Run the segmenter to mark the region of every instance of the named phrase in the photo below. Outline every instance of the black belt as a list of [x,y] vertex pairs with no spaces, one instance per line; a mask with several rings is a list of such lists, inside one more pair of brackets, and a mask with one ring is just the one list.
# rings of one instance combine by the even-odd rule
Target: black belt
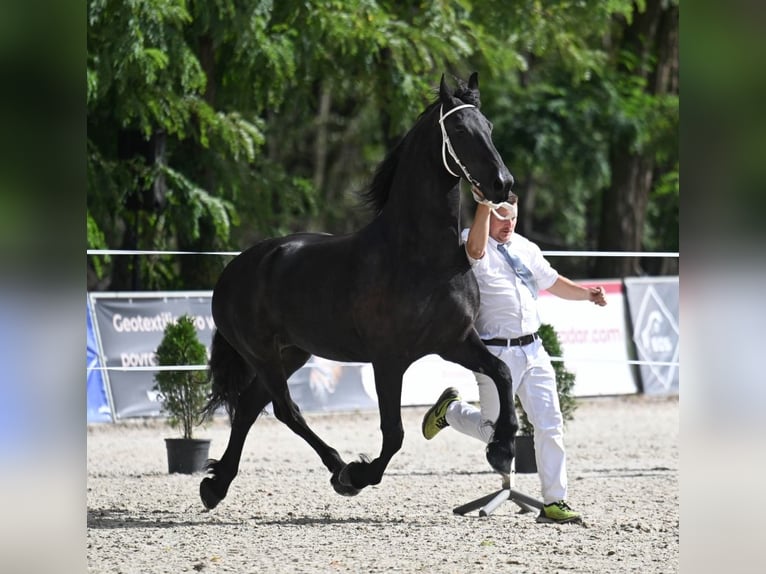
[[481,341],[488,346],[499,346],[503,347],[516,346],[523,346],[528,345],[540,338],[539,334],[537,332],[514,339],[495,338]]

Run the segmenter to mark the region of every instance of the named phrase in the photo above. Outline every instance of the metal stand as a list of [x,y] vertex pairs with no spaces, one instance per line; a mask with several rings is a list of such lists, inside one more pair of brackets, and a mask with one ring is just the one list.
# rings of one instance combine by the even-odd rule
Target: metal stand
[[522,512],[532,512],[543,508],[543,503],[523,493],[513,489],[513,484],[515,472],[512,470],[511,475],[502,475],[503,479],[502,488],[497,491],[457,507],[453,509],[453,513],[460,515],[464,515],[474,510],[479,509],[479,516],[483,517],[488,516],[493,512],[504,502],[508,500],[512,501],[520,507]]

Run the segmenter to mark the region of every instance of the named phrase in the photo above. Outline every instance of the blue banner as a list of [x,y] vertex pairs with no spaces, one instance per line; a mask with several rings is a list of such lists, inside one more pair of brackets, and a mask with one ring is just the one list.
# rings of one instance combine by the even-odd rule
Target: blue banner
[[86,316],[87,326],[87,369],[86,373],[87,395],[87,422],[112,422],[112,416],[105,388],[104,375],[101,369],[102,365],[94,331],[90,308],[87,304]]

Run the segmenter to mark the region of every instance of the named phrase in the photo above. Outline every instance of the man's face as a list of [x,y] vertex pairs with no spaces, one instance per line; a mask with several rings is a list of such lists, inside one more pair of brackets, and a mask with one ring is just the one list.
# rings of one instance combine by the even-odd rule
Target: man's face
[[493,211],[490,217],[490,226],[489,235],[499,243],[503,244],[508,242],[515,229],[517,218],[517,209],[515,205],[510,207],[502,206],[496,210],[499,215],[505,219],[498,218]]

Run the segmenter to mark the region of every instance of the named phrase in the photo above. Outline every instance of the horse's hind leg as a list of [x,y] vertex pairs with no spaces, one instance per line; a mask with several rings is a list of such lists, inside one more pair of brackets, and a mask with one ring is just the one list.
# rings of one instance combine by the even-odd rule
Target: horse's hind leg
[[211,476],[205,477],[201,482],[199,487],[201,500],[206,508],[213,509],[226,495],[229,487],[238,472],[242,452],[247,435],[252,425],[271,399],[267,389],[258,383],[257,379],[253,379],[250,385],[240,394],[238,402],[232,418],[229,442],[221,459],[208,461],[207,468]]
[[[200,496],[206,508],[212,509],[226,496],[229,486],[237,475],[245,441],[250,429],[259,415],[272,399],[269,389],[264,385],[258,377],[253,377],[245,388],[237,394],[236,402],[230,405],[232,412],[231,432],[227,447],[221,459],[208,461],[207,468],[210,474],[200,482]],[[229,370],[220,369],[213,375],[234,377],[241,376],[243,369],[232,369],[236,362],[242,358],[238,355],[232,355],[233,349],[222,339],[213,348],[214,353],[219,353]],[[285,370],[290,375],[306,362],[310,355],[299,349],[291,348],[283,352],[282,358]],[[211,361],[211,365],[219,364]],[[225,382],[231,384],[231,380]]]
[[311,430],[290,395],[286,379],[280,362],[272,360],[267,362],[252,361],[257,365],[258,375],[271,392],[275,416],[309,444],[320,457],[324,464],[332,474],[331,483],[336,492],[343,495],[350,496],[358,494],[359,490],[349,485],[342,484],[338,479],[339,472],[345,467],[345,463],[336,450],[328,445],[317,435]]

